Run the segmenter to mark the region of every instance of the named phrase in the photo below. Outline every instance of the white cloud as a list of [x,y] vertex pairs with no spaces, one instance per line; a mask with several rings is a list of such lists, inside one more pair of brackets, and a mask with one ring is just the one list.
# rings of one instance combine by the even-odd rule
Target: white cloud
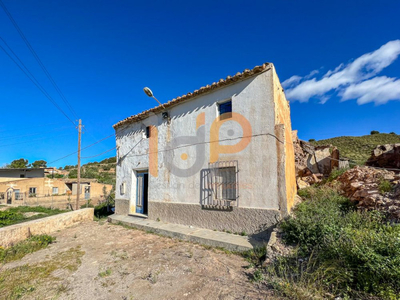
[[[363,55],[346,65],[342,64],[323,75],[321,79],[312,78],[318,71],[313,71],[308,75],[304,77],[294,76],[283,82],[283,86],[287,88],[286,95],[289,100],[294,101],[306,102],[313,97],[319,97],[321,103],[325,103],[329,99],[328,92],[333,91],[337,92],[342,96],[342,100],[357,99],[358,104],[363,104],[369,102],[374,102],[378,104],[386,103],[387,101],[399,99],[398,90],[398,81],[396,78],[378,77],[374,77],[380,72],[395,61],[400,54],[400,40],[395,40],[387,43],[375,51]],[[375,92],[372,88],[368,90],[368,85],[379,86]],[[395,90],[385,92],[384,89],[389,87]],[[364,91],[368,91],[368,95],[360,94]]]
[[391,100],[400,100],[400,79],[385,77],[387,76],[380,76],[362,82],[357,84],[353,84],[349,86],[345,89],[341,95],[343,101],[351,99],[357,99],[357,103],[361,105],[366,103],[373,102],[377,104],[384,104]]
[[283,82],[282,81],[282,85],[285,89],[295,85],[302,79],[302,77],[295,75],[291,77]]

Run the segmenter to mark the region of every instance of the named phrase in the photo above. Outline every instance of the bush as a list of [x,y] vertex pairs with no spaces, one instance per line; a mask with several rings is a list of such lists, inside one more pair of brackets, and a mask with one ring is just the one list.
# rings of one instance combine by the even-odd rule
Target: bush
[[13,224],[18,222],[19,221],[24,219],[23,215],[20,213],[8,210],[4,210],[6,211],[0,211],[0,227]]
[[378,134],[381,132],[374,130],[370,132],[371,135]]
[[382,299],[400,299],[400,224],[389,224],[385,215],[377,211],[363,212],[357,211],[353,205],[345,198],[339,195],[334,189],[325,186],[318,188],[313,187],[304,190],[303,196],[308,199],[299,204],[294,212],[294,216],[282,222],[281,227],[284,233],[285,242],[298,245],[297,254],[279,259],[271,268],[270,273],[275,275],[278,279],[289,284],[291,290],[284,288],[284,293],[288,295],[299,289],[304,293],[319,293],[322,298],[330,298],[326,295],[332,295],[357,299],[371,299],[376,296]]
[[392,189],[392,185],[388,180],[382,179],[379,181],[378,188],[379,192],[382,194],[384,194],[391,191]]
[[314,139],[309,139],[310,144],[312,142],[316,142],[316,140]]
[[100,204],[96,206],[95,205],[94,212],[95,217],[100,218],[98,219],[109,216],[110,215],[114,213],[111,210],[111,209],[112,206],[110,204],[108,207],[107,202],[104,202]]

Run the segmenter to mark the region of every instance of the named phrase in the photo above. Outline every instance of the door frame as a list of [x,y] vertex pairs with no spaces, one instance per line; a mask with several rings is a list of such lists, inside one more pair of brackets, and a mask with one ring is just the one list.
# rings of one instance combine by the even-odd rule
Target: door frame
[[[129,215],[134,215],[145,216],[147,215],[139,212],[137,212],[138,182],[138,177],[143,177],[144,179],[144,174],[147,174],[148,178],[147,187],[148,190],[149,186],[149,172],[148,168],[144,168],[142,169],[133,169],[132,172],[132,177],[130,198],[129,205]],[[145,185],[143,183],[143,187],[142,196],[144,189]],[[148,206],[148,199],[147,201],[147,208]],[[147,191],[147,195],[148,195],[148,191]]]

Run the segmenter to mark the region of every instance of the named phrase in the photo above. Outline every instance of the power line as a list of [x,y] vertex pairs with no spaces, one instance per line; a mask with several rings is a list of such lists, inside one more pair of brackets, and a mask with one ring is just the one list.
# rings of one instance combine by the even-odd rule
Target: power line
[[32,136],[39,135],[47,133],[50,133],[55,131],[59,131],[64,129],[68,129],[71,127],[60,127],[62,128],[57,128],[49,131],[43,132],[34,133],[19,135],[8,136],[0,137],[0,141],[10,139],[23,137],[27,137]]
[[155,153],[159,153],[164,152],[171,151],[182,148],[199,145],[217,143],[227,141],[231,141],[239,139],[256,137],[263,136],[270,136],[274,137],[277,141],[283,144],[285,143],[280,140],[280,139],[273,134],[269,133],[262,133],[258,134],[250,135],[246,136],[242,136],[233,138],[229,138],[211,141],[195,143],[191,144],[187,144],[173,148],[164,149],[160,150],[141,154],[125,155],[124,158],[127,157],[134,157],[147,155]]
[[46,75],[47,77],[50,81],[63,101],[64,102],[75,117],[77,120],[78,118],[73,108],[67,100],[54,80],[42,62],[33,48],[16,22],[2,1],[3,0],[0,0],[0,4],[12,23],[27,46]]
[[[49,139],[49,137],[43,137],[41,138],[36,139],[32,140],[29,140],[16,143],[10,144],[0,145],[0,147],[4,147],[17,145],[26,143],[30,143],[34,141],[44,140],[45,139]],[[61,137],[71,135],[71,133],[69,133],[64,135],[60,135],[57,137]]]
[[27,128],[31,129],[33,128],[46,126],[49,127],[55,125],[62,125],[66,123],[62,122],[54,123],[49,123],[43,124],[24,126],[20,127],[17,125],[21,125],[20,123],[15,126],[14,125],[7,122],[6,126],[7,125],[12,127],[12,129],[0,130],[0,132],[4,132],[14,130],[12,131],[17,131],[26,130]]
[[93,158],[109,152],[117,148],[115,147],[117,146],[114,147],[99,154],[91,156],[86,157],[82,157],[82,159],[84,159]]
[[[113,135],[110,135],[97,141],[96,142],[85,147],[81,149],[81,151],[91,147],[105,140],[114,136],[115,136],[115,134],[111,134]],[[68,154],[60,158],[48,163],[49,165],[53,163],[68,157],[73,155],[77,153],[79,151],[75,151],[75,152]]]
[[[97,164],[92,163],[88,163],[81,166],[81,169],[90,168],[90,167],[99,166],[104,166],[115,165],[118,163],[114,162],[112,163],[95,163]],[[75,170],[79,169],[75,167],[73,168],[63,169],[63,171],[68,171]]]
[[[27,70],[26,72],[18,63],[6,50],[1,44],[0,47],[6,54],[18,67],[36,86],[48,99],[70,122],[75,126],[75,124],[72,120],[59,106],[55,101],[40,84],[33,75],[30,76],[29,74],[33,74]],[[1,39],[8,47],[8,46],[2,38]],[[20,59],[17,56],[18,60]]]

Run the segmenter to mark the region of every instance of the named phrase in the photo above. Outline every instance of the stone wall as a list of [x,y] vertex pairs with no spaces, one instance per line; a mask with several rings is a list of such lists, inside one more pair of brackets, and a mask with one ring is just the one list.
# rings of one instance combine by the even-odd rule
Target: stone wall
[[7,247],[14,245],[14,244],[24,240],[33,235],[49,234],[56,231],[84,222],[93,220],[94,212],[93,208],[80,209],[82,210],[73,211],[52,216],[5,227],[0,228],[0,246]]

